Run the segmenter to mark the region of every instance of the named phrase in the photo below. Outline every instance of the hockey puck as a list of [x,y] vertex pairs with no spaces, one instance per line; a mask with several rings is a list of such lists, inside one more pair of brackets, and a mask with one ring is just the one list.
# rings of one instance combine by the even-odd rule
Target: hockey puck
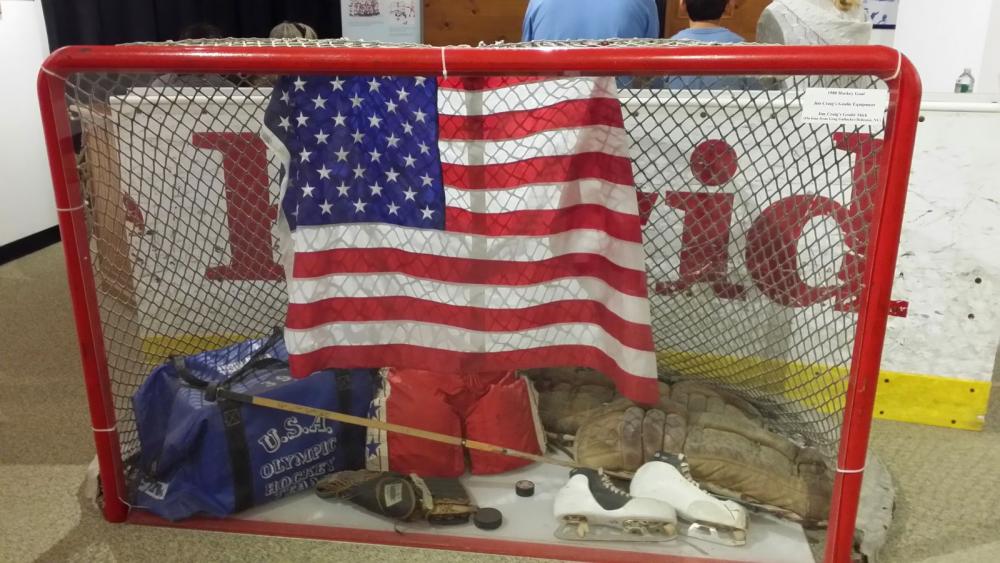
[[534,492],[534,483],[529,480],[518,480],[515,484],[515,489],[517,496],[522,497],[529,497],[533,496]]
[[485,530],[494,530],[500,527],[503,519],[502,514],[499,510],[492,508],[480,508],[473,518],[473,523],[477,528]]

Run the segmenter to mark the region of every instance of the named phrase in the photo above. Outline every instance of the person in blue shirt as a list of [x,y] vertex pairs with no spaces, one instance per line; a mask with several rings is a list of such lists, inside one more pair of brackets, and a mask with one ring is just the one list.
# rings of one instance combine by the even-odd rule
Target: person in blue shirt
[[[549,41],[647,38],[660,38],[660,22],[656,0],[530,0],[522,25],[522,41],[549,40]],[[634,83],[632,77],[618,77],[619,88],[627,88]]]
[[[692,41],[711,43],[724,43],[728,44],[745,42],[744,38],[721,25],[721,20],[732,0],[683,0],[690,20],[689,28],[681,31],[670,37],[671,40]],[[667,81],[667,87],[671,89],[712,90],[744,90],[761,88],[759,81],[737,76],[672,76]]]
[[531,0],[525,14],[522,31],[522,41],[549,40],[609,39],[614,38],[658,38],[660,34],[660,22],[655,0]]

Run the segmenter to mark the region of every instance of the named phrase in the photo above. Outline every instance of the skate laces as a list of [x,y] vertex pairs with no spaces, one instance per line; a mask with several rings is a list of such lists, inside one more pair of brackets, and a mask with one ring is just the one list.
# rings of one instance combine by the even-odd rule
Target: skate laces
[[686,456],[682,454],[667,455],[663,452],[658,452],[655,457],[660,462],[665,463],[675,468],[682,477],[699,489],[704,490],[704,488],[693,476],[690,469],[690,465],[687,461]]
[[626,492],[615,485],[611,480],[609,476],[605,474],[601,471],[599,473],[602,485],[607,489],[617,494],[624,496],[630,496]]

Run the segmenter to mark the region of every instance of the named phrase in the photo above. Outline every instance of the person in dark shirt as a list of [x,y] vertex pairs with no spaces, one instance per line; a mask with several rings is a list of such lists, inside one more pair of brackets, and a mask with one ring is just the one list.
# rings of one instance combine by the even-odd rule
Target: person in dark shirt
[[744,38],[721,25],[721,19],[732,0],[682,0],[686,7],[690,22],[689,27],[673,35],[670,39],[677,40],[690,40],[714,43],[736,43],[745,42]]
[[[221,75],[215,74],[181,74],[171,73],[158,76],[149,86],[154,87],[170,87],[174,88],[193,87],[197,88],[204,87],[234,87],[235,85],[232,81]],[[205,22],[198,22],[187,26],[182,29],[179,36],[179,40],[214,39],[220,39],[224,37],[224,32],[215,25]]]
[[[695,41],[703,43],[728,44],[745,42],[744,38],[721,25],[721,20],[733,0],[683,0],[690,20],[689,27],[673,35],[670,39],[680,41]],[[677,90],[741,90],[762,88],[758,80],[735,76],[672,76],[667,81],[667,88]]]

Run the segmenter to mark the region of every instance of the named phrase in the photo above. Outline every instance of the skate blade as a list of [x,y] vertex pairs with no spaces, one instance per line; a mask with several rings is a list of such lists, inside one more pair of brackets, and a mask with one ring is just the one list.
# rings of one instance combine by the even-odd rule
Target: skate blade
[[629,531],[617,527],[571,522],[562,522],[554,533],[557,538],[570,541],[605,541],[628,542],[659,542],[675,540],[677,537],[676,524],[667,522],[646,526],[629,528]]
[[736,547],[746,545],[747,534],[745,530],[727,528],[698,523],[680,523],[681,533],[687,537],[721,545]]

